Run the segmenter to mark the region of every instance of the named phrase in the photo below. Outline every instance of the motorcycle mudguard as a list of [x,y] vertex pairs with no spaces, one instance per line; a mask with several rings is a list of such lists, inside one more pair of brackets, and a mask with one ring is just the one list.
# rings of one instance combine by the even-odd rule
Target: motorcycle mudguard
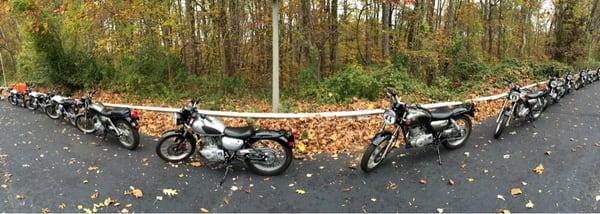
[[136,128],[137,129],[139,128],[139,124],[137,120],[134,120],[130,117],[125,117],[122,119],[124,119],[132,125],[132,127]]
[[388,140],[391,139],[392,135],[392,133],[388,132],[381,132],[377,134],[372,138],[371,143],[372,144],[376,146],[378,146],[383,142]]
[[[167,131],[161,136],[161,140],[164,139],[175,136],[179,136],[184,137],[183,135],[183,131],[180,129],[174,129],[172,130]],[[191,134],[188,134],[188,137],[192,137],[190,138],[194,139]]]
[[272,140],[279,140],[283,142],[285,142],[286,147],[293,148],[294,146],[294,137],[291,135],[288,136],[284,133],[280,131],[266,130],[258,130],[260,131],[256,131],[255,135],[249,138],[248,142],[254,142],[259,140],[263,140],[267,139]]

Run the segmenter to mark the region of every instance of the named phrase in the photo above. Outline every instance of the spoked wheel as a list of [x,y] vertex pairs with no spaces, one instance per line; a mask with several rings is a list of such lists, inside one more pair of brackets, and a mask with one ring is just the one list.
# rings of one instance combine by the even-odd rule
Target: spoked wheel
[[463,115],[455,118],[454,119],[455,122],[458,127],[457,134],[453,137],[449,138],[445,141],[443,143],[444,147],[448,149],[456,149],[462,147],[470,136],[472,127],[471,119]]
[[500,117],[500,119],[497,124],[495,131],[494,136],[495,139],[499,139],[502,133],[505,128],[509,118],[509,116],[503,113],[505,112],[503,111],[499,114],[503,114]]
[[130,150],[133,150],[137,148],[139,144],[139,134],[137,130],[132,127],[130,123],[125,120],[120,120],[115,123],[116,128],[121,132],[120,136],[118,136],[119,141],[123,147],[124,147]]
[[88,114],[81,114],[76,117],[75,120],[76,127],[81,131],[86,134],[90,134],[96,132],[96,123],[99,123],[98,117]]
[[247,164],[250,170],[257,174],[265,176],[272,176],[281,174],[290,166],[292,159],[292,149],[285,144],[287,143],[279,140],[260,140],[251,144],[251,150],[253,150],[253,153],[249,155],[247,160]]
[[37,102],[32,98],[25,100],[25,107],[32,111],[37,109],[38,107]]
[[370,172],[380,165],[383,161],[385,158],[384,154],[387,146],[390,142],[386,139],[386,140],[382,142],[378,145],[370,144],[369,146],[363,155],[361,161],[361,169],[365,172]]
[[196,145],[195,144],[195,140],[191,137],[185,137],[180,134],[175,135],[171,135],[166,137],[163,137],[157,145],[156,150],[158,156],[165,161],[170,162],[178,162],[188,158],[194,153]]
[[52,119],[59,119],[60,115],[58,111],[58,105],[56,104],[50,104],[46,107],[45,111],[48,116]]
[[11,104],[16,106],[18,103],[17,98],[15,96],[11,95],[8,97],[8,99]]

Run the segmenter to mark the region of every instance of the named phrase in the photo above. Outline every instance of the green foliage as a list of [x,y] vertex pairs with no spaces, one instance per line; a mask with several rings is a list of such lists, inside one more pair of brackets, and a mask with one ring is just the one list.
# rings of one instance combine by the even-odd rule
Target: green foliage
[[560,76],[564,75],[570,71],[572,70],[572,68],[566,64],[555,61],[550,61],[552,62],[535,64],[533,66],[533,72],[535,76],[536,77],[540,79],[544,79],[550,76]]

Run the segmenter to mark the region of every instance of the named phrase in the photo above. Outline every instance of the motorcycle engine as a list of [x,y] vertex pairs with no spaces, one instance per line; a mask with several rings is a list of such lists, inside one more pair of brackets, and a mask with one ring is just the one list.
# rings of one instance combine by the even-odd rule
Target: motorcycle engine
[[204,137],[203,140],[204,145],[200,153],[204,158],[211,162],[224,161],[225,161],[225,154],[224,150],[219,148],[218,144],[218,140],[212,137]]
[[530,110],[522,104],[520,105],[518,105],[516,111],[517,109],[518,115],[518,116],[524,118],[522,117],[526,117],[529,113]]
[[422,147],[429,144],[433,143],[433,136],[434,135],[425,133],[425,131],[423,127],[416,127],[409,130],[409,142],[412,147]]

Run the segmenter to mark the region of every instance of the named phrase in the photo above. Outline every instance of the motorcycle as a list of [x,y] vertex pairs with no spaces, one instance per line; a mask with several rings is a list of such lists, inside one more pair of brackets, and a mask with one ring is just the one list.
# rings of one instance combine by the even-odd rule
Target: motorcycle
[[101,103],[92,101],[92,98],[95,93],[95,91],[81,98],[81,102],[83,105],[83,113],[78,114],[75,118],[75,126],[81,131],[86,134],[90,134],[98,132],[103,133],[103,142],[109,133],[117,137],[121,145],[126,149],[133,150],[137,148],[140,142],[139,139],[139,114],[137,111],[126,108],[118,108],[108,109]]
[[[394,89],[388,88],[387,93],[391,100],[392,108],[385,110],[382,127],[376,135],[372,138],[371,143],[365,151],[361,160],[361,169],[365,172],[370,172],[380,165],[397,142],[398,137],[403,136],[405,143],[405,148],[419,148],[429,145],[435,147],[438,157],[438,163],[442,164],[439,150],[440,144],[449,149],[457,149],[464,146],[472,131],[472,124],[471,119],[475,114],[475,107],[472,103],[444,111],[431,111],[419,105],[411,105],[401,102],[397,92]],[[392,131],[386,131],[388,125],[393,126]]]
[[236,160],[244,162],[250,170],[257,174],[265,176],[272,176],[281,174],[290,166],[292,159],[292,151],[298,131],[294,129],[290,133],[286,131],[256,130],[252,127],[245,127],[237,128],[227,127],[217,119],[198,112],[197,107],[198,101],[193,99],[187,107],[182,108],[180,112],[174,113],[174,122],[180,128],[168,131],[163,134],[156,148],[157,155],[166,162],[178,162],[188,158],[197,151],[207,161],[213,163],[225,163],[226,170],[220,185],[224,182],[230,169],[232,161]]
[[565,93],[568,94],[572,91],[574,87],[573,84],[573,78],[574,78],[572,73],[569,73],[564,76],[565,84],[564,82],[565,87]]
[[75,119],[78,114],[81,107],[83,107],[83,103],[79,100],[68,97],[60,96],[61,95],[56,95],[50,98],[49,104],[46,105],[45,110],[46,114],[52,119],[67,119],[73,125],[75,125]]
[[48,102],[53,95],[54,97],[53,93],[51,93],[47,94],[39,92],[31,91],[28,94],[28,99],[26,99],[24,104],[26,108],[30,109],[30,110],[34,111],[40,108],[45,111],[45,108],[48,104]]
[[591,70],[587,72],[589,73],[591,78],[590,79],[590,83],[594,82],[599,80],[599,77],[598,70]]
[[592,84],[595,80],[594,81],[596,75],[595,71],[591,70],[586,70],[587,77],[586,80],[586,84]]
[[[519,85],[515,84],[508,80],[505,80],[509,87],[509,92],[496,120],[497,124],[494,135],[495,140],[499,138],[505,127],[509,126],[510,121],[513,117],[520,118],[528,118],[530,121],[537,120],[541,115],[545,106],[547,105],[546,94],[544,91],[533,92],[529,90],[523,89]],[[511,105],[507,106],[510,101]]]
[[17,106],[20,102],[22,107],[25,107],[25,101],[27,98],[27,94],[29,94],[30,90],[28,89],[24,92],[26,93],[20,93],[14,88],[9,88],[9,93],[8,100],[12,105]]
[[546,92],[548,97],[552,100],[553,103],[558,103],[561,98],[565,96],[566,91],[564,82],[565,81],[560,78],[552,77],[550,77],[548,81],[547,86]]
[[573,83],[573,87],[576,89],[574,90],[578,90],[583,87],[583,82],[585,81],[582,81],[582,72],[578,72],[574,74]]

